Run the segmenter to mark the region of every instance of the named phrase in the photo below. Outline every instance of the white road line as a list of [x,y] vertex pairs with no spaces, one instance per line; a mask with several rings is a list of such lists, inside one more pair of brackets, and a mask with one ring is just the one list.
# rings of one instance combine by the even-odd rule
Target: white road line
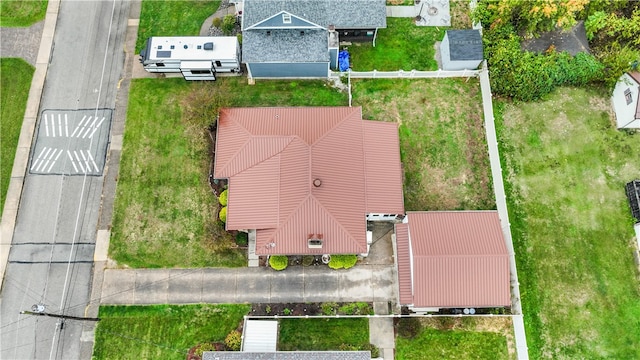
[[48,119],[46,114],[44,114],[45,121],[46,137],[49,137],[49,130],[48,123]]
[[42,151],[41,152],[38,156],[37,158],[32,161],[32,167],[30,169],[32,172],[38,163],[41,157],[47,148],[48,147],[43,147]]
[[56,157],[53,161],[50,166],[46,172],[50,172],[56,162],[59,158],[60,156],[63,152],[63,151],[61,148],[60,151]]
[[59,135],[62,136],[62,127],[61,114],[58,114],[58,123]]
[[65,136],[68,137],[69,137],[68,126],[68,114],[65,114]]
[[69,157],[74,168],[75,172],[78,172],[78,170],[75,164],[73,157],[72,158],[71,153],[68,149],[67,152],[67,153]]
[[86,117],[86,115],[84,116],[83,117],[81,121],[75,128],[71,135],[71,137],[74,137],[76,133],[79,129],[84,121],[85,121]]
[[76,151],[74,149],[74,155],[77,161],[78,161],[78,165],[83,173],[86,173],[84,169]]
[[95,124],[97,120],[97,117],[96,117],[91,124],[87,129],[87,130],[82,137],[85,138],[87,136],[91,129]]
[[[54,149],[50,156],[46,159],[46,163],[45,161],[43,168],[42,166],[42,171],[46,171],[44,170],[48,167],[47,166],[51,160],[55,155],[57,153],[58,149]],[[62,151],[61,149],[60,151]]]
[[96,126],[89,136],[89,139],[90,137],[91,139],[94,134],[99,128],[101,124],[102,124],[105,119],[105,118],[104,116]]
[[96,170],[96,172],[99,172],[99,169],[90,152],[88,150],[88,156],[92,162],[94,167]]
[[93,117],[94,116],[89,116],[84,124],[83,126],[82,124],[82,129],[80,129],[77,135],[78,139],[80,137],[82,133],[85,129]]
[[[85,172],[91,172],[91,168],[86,156],[85,156],[83,151],[81,150],[80,149],[80,153],[85,163],[87,171]],[[89,152],[88,150],[87,152]]]

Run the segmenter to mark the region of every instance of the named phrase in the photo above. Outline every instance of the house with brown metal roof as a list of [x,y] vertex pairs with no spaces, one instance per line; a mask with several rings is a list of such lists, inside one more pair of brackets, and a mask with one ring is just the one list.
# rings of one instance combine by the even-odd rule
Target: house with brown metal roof
[[417,311],[437,311],[443,308],[489,308],[510,306],[510,278],[508,254],[497,211],[434,211],[432,212],[408,212],[402,224],[396,224],[396,236],[399,294],[399,303]]
[[362,120],[361,107],[317,107],[295,108],[275,107],[271,108],[226,108],[221,110],[217,125],[214,174],[215,179],[228,179],[227,230],[249,231],[250,249],[257,255],[344,254],[368,254],[366,215],[392,220],[404,212],[398,129],[396,123]]

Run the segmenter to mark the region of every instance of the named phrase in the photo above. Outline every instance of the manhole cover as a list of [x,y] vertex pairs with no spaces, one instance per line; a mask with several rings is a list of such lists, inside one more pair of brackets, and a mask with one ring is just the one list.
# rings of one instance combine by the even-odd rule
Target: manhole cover
[[435,7],[429,7],[427,12],[428,12],[429,15],[433,16],[438,14],[438,9]]

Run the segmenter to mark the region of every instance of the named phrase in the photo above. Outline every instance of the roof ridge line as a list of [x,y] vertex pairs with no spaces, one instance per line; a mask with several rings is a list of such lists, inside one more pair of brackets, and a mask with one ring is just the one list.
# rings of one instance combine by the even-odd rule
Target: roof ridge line
[[[291,143],[298,136],[280,136],[283,138],[288,138],[289,140],[285,146],[279,151],[275,153],[271,156],[265,158],[255,163],[250,166],[244,168],[240,171],[232,174],[229,174],[228,177],[238,174],[253,168],[262,163],[276,156],[279,156]],[[233,155],[230,159],[228,163],[232,163],[234,159],[238,156],[240,152],[246,148],[248,143],[252,142],[253,138],[257,138],[254,136],[246,141]],[[222,170],[226,170],[227,166]]]
[[[360,113],[360,121],[362,121],[362,115],[361,108],[362,107],[358,106],[356,107],[352,107],[354,110],[350,112],[346,115],[330,129],[324,132],[324,134],[318,138],[311,144],[308,145],[312,147],[333,132],[352,115],[355,111],[359,111]],[[348,107],[337,107],[340,108],[350,108]]]
[[[358,245],[357,239],[354,238],[351,234],[342,224],[342,222],[338,221],[335,217],[333,213],[326,208],[322,202],[314,196],[312,192],[310,192],[309,196],[313,198],[313,199],[330,217],[336,224],[337,222],[338,227],[347,234],[351,238],[352,242]],[[363,214],[363,218],[365,219],[364,227],[366,230],[366,214]],[[355,246],[358,247],[360,246]]]

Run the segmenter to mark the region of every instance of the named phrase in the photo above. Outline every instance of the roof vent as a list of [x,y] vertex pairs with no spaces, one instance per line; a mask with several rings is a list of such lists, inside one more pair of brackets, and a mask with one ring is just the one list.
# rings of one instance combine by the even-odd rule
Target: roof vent
[[212,42],[206,42],[208,43],[204,43],[204,50],[213,50],[214,45],[213,44]]
[[319,179],[317,178],[313,180],[313,183],[314,187],[320,187],[322,185],[322,181]]
[[328,25],[328,31],[330,32],[334,32],[335,30],[335,25]]

